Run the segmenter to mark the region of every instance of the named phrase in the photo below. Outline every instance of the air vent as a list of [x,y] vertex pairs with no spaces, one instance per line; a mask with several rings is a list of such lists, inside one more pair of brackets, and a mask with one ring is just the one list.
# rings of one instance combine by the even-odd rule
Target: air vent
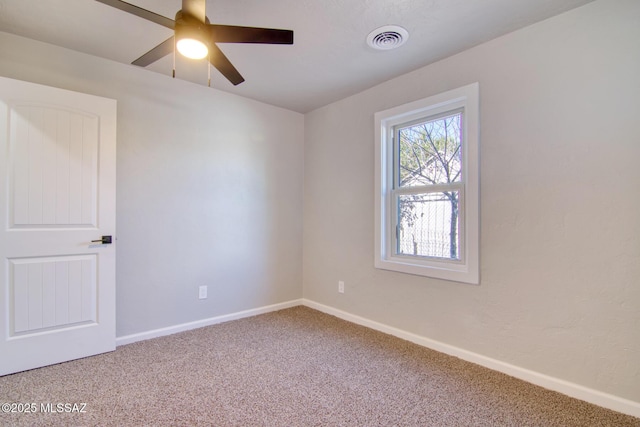
[[376,29],[367,35],[367,44],[373,48],[379,50],[390,50],[401,46],[407,41],[409,34],[405,29],[399,26],[391,25],[389,26],[384,26]]

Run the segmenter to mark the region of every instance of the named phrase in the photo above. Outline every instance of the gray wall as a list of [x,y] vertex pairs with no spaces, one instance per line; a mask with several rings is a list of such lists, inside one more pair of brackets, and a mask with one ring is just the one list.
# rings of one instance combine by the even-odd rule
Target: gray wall
[[[0,32],[0,75],[117,99],[118,105],[117,161],[117,335],[122,336],[292,300],[302,297],[302,235],[303,115],[129,66]],[[198,285],[209,285],[209,298],[198,300]]]
[[[309,300],[527,369],[640,402],[640,166],[640,4],[637,0],[599,1],[500,38],[307,114],[305,118],[304,254],[304,296]],[[480,82],[481,150],[481,286],[473,286],[374,269],[374,139],[373,113],[476,81]],[[337,293],[337,280],[345,280],[346,294]]]

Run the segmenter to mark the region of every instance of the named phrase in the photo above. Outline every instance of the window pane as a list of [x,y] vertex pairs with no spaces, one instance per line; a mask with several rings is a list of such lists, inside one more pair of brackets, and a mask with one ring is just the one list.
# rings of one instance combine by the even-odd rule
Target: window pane
[[398,195],[398,215],[397,254],[442,258],[459,260],[459,192],[455,191],[420,194]]
[[397,129],[398,145],[399,152],[397,170],[400,187],[450,183],[461,181],[461,139],[462,111],[455,114]]

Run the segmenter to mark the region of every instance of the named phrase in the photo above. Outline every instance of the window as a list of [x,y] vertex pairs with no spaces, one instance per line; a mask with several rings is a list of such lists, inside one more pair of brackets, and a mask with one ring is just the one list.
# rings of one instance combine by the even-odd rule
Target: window
[[479,219],[478,122],[478,83],[470,85],[384,111],[376,113],[376,243],[375,266],[379,268],[432,277],[475,284],[479,283],[478,240]]

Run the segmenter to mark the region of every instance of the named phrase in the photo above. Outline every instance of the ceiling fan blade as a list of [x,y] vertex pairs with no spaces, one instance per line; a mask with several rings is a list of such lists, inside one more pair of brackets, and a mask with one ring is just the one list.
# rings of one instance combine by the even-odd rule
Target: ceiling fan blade
[[233,85],[237,85],[241,83],[245,80],[229,60],[219,48],[215,44],[211,44],[210,49],[210,63],[224,75]]
[[217,43],[253,43],[276,44],[293,44],[293,31],[288,30],[238,26],[211,24],[208,26],[213,41]]
[[120,0],[96,0],[96,1],[129,13],[166,27],[173,30],[175,26],[175,21],[158,14]]
[[174,49],[174,36],[171,37],[155,47],[131,63],[134,65],[145,67],[171,53]]

